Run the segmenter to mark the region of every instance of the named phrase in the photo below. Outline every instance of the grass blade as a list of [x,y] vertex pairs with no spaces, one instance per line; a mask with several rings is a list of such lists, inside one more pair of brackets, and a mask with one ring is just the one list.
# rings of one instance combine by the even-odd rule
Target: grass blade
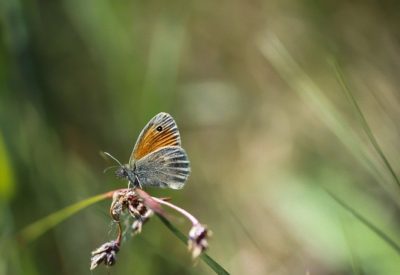
[[400,182],[399,178],[396,174],[390,163],[383,152],[376,139],[365,117],[354,96],[348,84],[345,80],[343,73],[339,66],[338,62],[334,62],[333,64],[337,79],[344,91],[350,102],[354,108],[360,120],[362,127],[369,139],[374,148],[379,155],[396,183],[400,188]]
[[326,125],[337,137],[361,164],[375,177],[379,183],[381,178],[377,169],[370,157],[366,155],[366,151],[363,147],[362,141],[358,136],[353,133],[351,125],[349,125],[341,114],[319,86],[312,80],[294,59],[278,38],[271,33],[260,39],[259,46],[261,53],[293,91],[297,93],[305,103],[313,109],[319,117]]
[[364,168],[366,172],[373,176],[375,180],[385,191],[389,199],[393,201],[400,208],[399,192],[399,188],[393,184],[392,176],[395,176],[394,172],[388,175],[386,168],[383,167],[381,159],[374,157],[369,147],[354,131],[352,126],[338,109],[325,94],[324,92],[299,65],[279,39],[272,33],[268,33],[259,39],[259,48],[261,53],[293,91],[294,91],[301,97],[303,101],[313,109],[319,117],[336,136],[346,148]]
[[66,207],[47,216],[29,225],[19,232],[18,237],[21,241],[26,242],[30,242],[36,239],[52,228],[56,226],[60,223],[76,213],[93,204],[104,199],[111,197],[113,192],[109,192],[102,194],[91,197]]
[[[160,215],[157,215],[164,225],[179,239],[186,245],[188,241],[188,239],[185,234],[184,234],[178,229],[169,221],[164,217]],[[214,270],[216,274],[230,274],[212,258],[210,256],[203,252],[200,256],[203,261],[212,269]]]
[[350,213],[357,219],[372,231],[375,233],[400,255],[400,246],[380,229],[356,211],[335,195],[330,191],[325,189],[329,196]]

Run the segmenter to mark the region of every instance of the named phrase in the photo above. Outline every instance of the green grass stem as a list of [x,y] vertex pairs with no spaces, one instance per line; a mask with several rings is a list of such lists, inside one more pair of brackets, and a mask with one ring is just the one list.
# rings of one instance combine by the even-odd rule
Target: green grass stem
[[359,118],[362,127],[371,143],[373,147],[381,158],[389,172],[393,178],[396,184],[400,187],[400,181],[389,161],[383,152],[368,123],[360,107],[355,98],[353,93],[350,88],[338,63],[333,61],[333,64],[337,79],[351,104],[354,108]]
[[330,191],[326,189],[325,190],[329,196],[347,211],[350,213],[358,220],[371,230],[399,254],[400,254],[400,245],[393,240],[385,233],[371,222],[360,214],[359,213]]
[[[200,256],[200,257],[216,274],[220,274],[225,275],[230,274],[225,269],[212,258],[207,254],[203,252]],[[164,217],[160,215],[157,215],[163,224],[180,240],[186,245],[187,245],[188,241],[188,239],[185,234],[184,234],[178,229],[168,220]]]
[[108,192],[106,193],[97,195],[83,200],[66,207],[47,216],[43,218],[38,220],[22,229],[18,235],[19,239],[24,242],[31,242],[35,240],[49,230],[76,213],[93,204],[100,201],[112,197],[112,192]]

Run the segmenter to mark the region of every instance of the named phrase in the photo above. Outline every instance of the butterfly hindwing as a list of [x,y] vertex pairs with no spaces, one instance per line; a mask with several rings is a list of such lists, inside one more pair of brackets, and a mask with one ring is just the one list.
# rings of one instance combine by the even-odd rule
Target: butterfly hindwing
[[141,186],[149,186],[165,188],[168,187],[174,189],[181,189],[184,185],[190,173],[189,161],[184,149],[178,146],[168,146],[159,149],[149,154],[135,162],[135,174]]
[[172,117],[172,116],[166,113],[162,112],[153,117],[144,128],[140,134],[132,152],[129,163],[132,163],[136,160],[138,160],[152,152],[153,152],[162,147],[169,146],[181,146],[180,135],[176,123]]

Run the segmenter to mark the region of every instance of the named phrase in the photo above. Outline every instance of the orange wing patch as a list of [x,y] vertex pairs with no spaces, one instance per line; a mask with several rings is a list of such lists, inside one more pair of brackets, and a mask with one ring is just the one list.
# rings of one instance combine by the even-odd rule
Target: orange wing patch
[[136,143],[130,158],[129,164],[136,160],[140,159],[146,155],[162,147],[169,146],[181,146],[180,135],[176,124],[173,118],[169,114],[165,113],[160,113],[152,118],[142,131]]

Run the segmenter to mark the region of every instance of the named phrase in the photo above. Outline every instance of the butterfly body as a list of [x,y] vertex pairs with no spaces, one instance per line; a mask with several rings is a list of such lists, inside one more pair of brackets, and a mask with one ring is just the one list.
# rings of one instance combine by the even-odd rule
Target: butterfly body
[[172,117],[166,113],[159,113],[149,121],[140,134],[132,152],[129,163],[122,166],[115,172],[118,178],[128,179],[130,187],[141,187],[148,186],[166,188],[179,189],[183,187],[190,173],[190,167],[188,158],[186,152],[181,146],[180,135],[176,124]]

